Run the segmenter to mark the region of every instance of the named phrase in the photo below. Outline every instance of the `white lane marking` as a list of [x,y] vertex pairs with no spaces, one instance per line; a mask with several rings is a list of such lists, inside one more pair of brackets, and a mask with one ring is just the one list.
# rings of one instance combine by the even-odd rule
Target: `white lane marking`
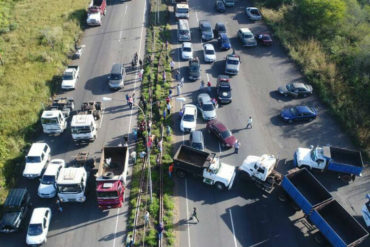
[[218,142],[219,149],[219,153],[221,156],[222,151],[220,142]]
[[[119,40],[118,41],[120,42],[122,38],[123,30],[121,30],[120,33]],[[126,5],[125,10],[123,16],[125,16],[127,11],[128,5]]]
[[[185,196],[186,200],[186,218],[188,221],[189,217],[189,212],[188,201],[187,197],[188,198],[187,184],[187,180],[185,177],[185,190],[186,198]],[[190,241],[190,231],[189,224],[187,224],[188,241],[188,245],[189,247],[191,246]]]
[[210,74],[206,73],[207,81],[208,83],[210,80],[209,75]]
[[100,130],[102,125],[105,112],[104,108],[101,115],[101,117],[99,127]]
[[[143,16],[142,26],[141,30],[139,48],[138,55],[140,58],[141,46],[142,42],[143,34],[145,23],[145,17],[146,5],[146,1],[144,1]],[[115,236],[117,235],[118,221],[120,211],[120,207],[117,211],[116,218],[115,234],[114,234]],[[133,110],[131,109],[129,121],[129,129],[128,133],[132,132],[131,131],[132,113]],[[137,77],[138,76],[136,73],[134,83],[134,94],[135,92]],[[113,247],[115,247],[116,237],[114,238],[113,243]],[[127,10],[127,5],[126,8]],[[129,134],[128,137],[129,138]],[[129,139],[127,140],[129,141]]]
[[195,16],[196,16],[197,23],[199,23],[199,21],[198,17],[197,12],[195,12]]
[[237,243],[235,233],[234,227],[232,213],[230,208],[229,211],[230,217],[232,229],[234,242],[234,246],[237,247]]

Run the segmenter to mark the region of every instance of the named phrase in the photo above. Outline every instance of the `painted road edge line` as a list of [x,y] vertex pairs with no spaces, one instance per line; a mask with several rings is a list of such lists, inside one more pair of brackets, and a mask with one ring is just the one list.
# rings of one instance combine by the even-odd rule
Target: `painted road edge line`
[[232,229],[234,242],[234,246],[237,247],[237,243],[235,233],[233,221],[232,213],[231,209],[229,209],[229,213],[231,222]]

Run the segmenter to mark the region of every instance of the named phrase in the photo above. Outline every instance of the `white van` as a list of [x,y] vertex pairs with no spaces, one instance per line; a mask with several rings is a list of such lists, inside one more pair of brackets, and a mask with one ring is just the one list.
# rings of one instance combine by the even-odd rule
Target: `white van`
[[189,5],[187,4],[179,3],[181,4],[176,4],[175,9],[175,17],[179,19],[182,18],[188,19],[189,17]]
[[179,42],[190,41],[191,41],[191,34],[189,26],[188,20],[182,19],[180,19],[178,23],[177,33],[178,39]]

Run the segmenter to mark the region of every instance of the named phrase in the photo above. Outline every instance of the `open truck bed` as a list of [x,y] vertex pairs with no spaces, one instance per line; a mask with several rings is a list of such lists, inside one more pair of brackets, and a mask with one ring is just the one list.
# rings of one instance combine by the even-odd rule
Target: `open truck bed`
[[[97,174],[96,173],[97,180],[111,180],[126,179],[123,175],[127,173],[128,156],[128,152],[127,147],[120,146],[116,146],[112,147],[107,146],[103,148]],[[108,162],[110,158],[110,163]]]
[[329,146],[331,147],[324,147],[324,156],[325,156],[331,159],[328,163],[327,169],[330,170],[345,173],[351,174],[358,175],[362,172],[364,165],[361,153],[360,151],[351,150],[342,148],[334,147]]

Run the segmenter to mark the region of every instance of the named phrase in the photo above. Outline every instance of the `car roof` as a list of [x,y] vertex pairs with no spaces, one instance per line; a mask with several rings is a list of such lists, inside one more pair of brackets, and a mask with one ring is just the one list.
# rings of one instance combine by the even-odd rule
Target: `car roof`
[[47,110],[43,111],[41,118],[53,118],[58,117],[58,116],[61,111],[56,109],[54,110]]
[[196,130],[191,132],[192,137],[192,141],[198,143],[203,143],[203,135],[202,131]]
[[45,143],[33,143],[27,155],[28,156],[38,156],[42,154],[40,153],[42,153],[45,146],[46,145],[48,144]]
[[240,28],[239,30],[243,33],[252,33],[250,29],[248,28]]
[[221,122],[217,120],[213,119],[215,120],[211,120],[209,123],[214,126],[220,131],[222,132],[228,130],[226,126]]
[[186,104],[184,107],[184,115],[187,114],[194,114],[196,110],[196,106],[192,104]]
[[298,112],[303,113],[313,113],[311,108],[308,106],[300,105],[302,106],[298,106],[294,107],[296,108]]
[[24,197],[28,192],[26,188],[14,188],[16,189],[11,189],[7,197],[3,206],[13,208],[11,207],[16,207],[20,206],[22,201]]
[[45,214],[45,213],[48,209],[50,212],[50,208],[44,207],[39,207],[34,209],[31,217],[30,224],[39,224],[43,223],[43,218]]
[[218,26],[221,26],[226,27],[224,23],[218,22],[217,21],[216,26],[220,27]]
[[45,171],[44,175],[51,176],[56,175],[59,168],[62,164],[53,164],[49,163]]
[[210,98],[209,94],[205,93],[202,93],[198,95],[198,99],[202,99],[203,103],[207,103],[210,102],[211,104],[211,96]]
[[228,39],[228,37],[226,33],[221,33],[218,35],[222,38],[220,39]]
[[192,43],[190,42],[183,42],[182,46],[185,47],[191,47],[192,45]]
[[200,20],[199,23],[200,24],[204,26],[211,26],[210,21],[206,20]]
[[214,46],[211,44],[207,43],[203,45],[204,48],[208,50],[214,50]]

